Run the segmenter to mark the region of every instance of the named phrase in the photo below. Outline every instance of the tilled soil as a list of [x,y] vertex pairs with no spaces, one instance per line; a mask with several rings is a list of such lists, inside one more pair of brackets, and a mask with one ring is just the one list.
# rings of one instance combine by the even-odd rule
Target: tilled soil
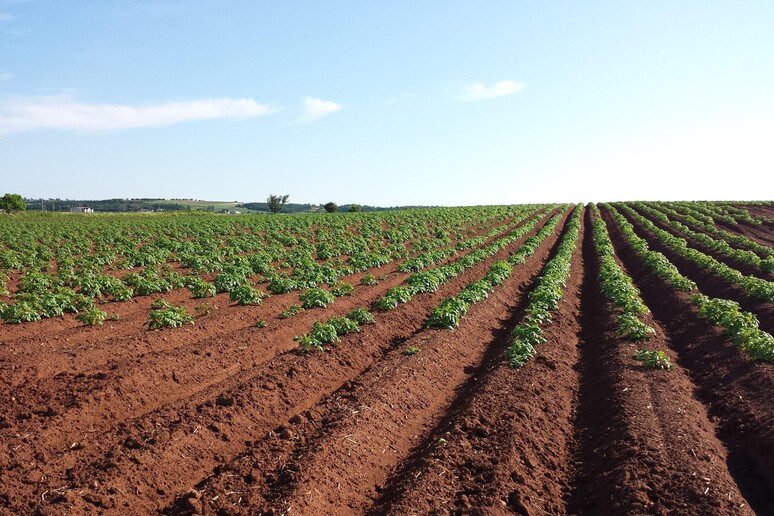
[[[701,321],[689,299],[651,274],[625,243],[608,213],[602,212],[622,266],[631,275],[652,312],[646,319],[657,335],[643,343],[627,342],[616,334],[616,312],[599,291],[597,260],[590,231],[591,213],[586,211],[564,296],[536,356],[521,369],[509,368],[504,355],[512,328],[521,321],[540,270],[553,255],[570,213],[567,209],[556,231],[486,299],[474,304],[455,331],[423,328],[432,307],[484,275],[495,260],[508,258],[526,239],[516,242],[431,292],[376,316],[376,321],[322,353],[299,354],[292,338],[309,330],[313,321],[344,314],[357,306],[367,306],[409,275],[394,272],[398,261],[370,272],[387,278],[323,309],[309,310],[284,321],[277,317],[299,294],[272,296],[256,307],[229,306],[223,294],[213,300],[191,300],[188,291],[163,296],[190,309],[204,301],[218,307],[191,327],[155,332],[140,330],[152,298],[111,305],[109,311],[123,317],[98,329],[79,326],[69,317],[5,328],[0,351],[0,514],[515,514],[774,514],[774,403],[769,395],[774,374],[770,364],[751,363],[718,329]],[[753,302],[661,249],[652,236],[642,232],[653,248],[664,253],[707,294],[735,299],[758,316],[764,329],[774,328],[772,306]],[[670,371],[645,370],[632,356],[642,347],[666,350],[676,367]],[[259,317],[269,322],[266,328],[253,327]],[[544,214],[531,236],[549,219]]]

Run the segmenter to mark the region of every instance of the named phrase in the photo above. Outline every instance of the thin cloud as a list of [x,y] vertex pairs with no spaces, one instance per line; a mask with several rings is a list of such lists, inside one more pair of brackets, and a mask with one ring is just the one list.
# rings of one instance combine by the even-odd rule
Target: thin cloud
[[0,12],[0,22],[5,22],[9,21],[14,18],[10,14],[2,12]]
[[460,99],[464,101],[476,101],[487,100],[510,95],[522,92],[525,88],[525,83],[511,80],[505,80],[496,83],[490,87],[486,87],[483,83],[474,83],[463,85]]
[[316,99],[311,97],[305,96],[303,100],[304,106],[304,111],[300,121],[308,124],[341,110],[343,106],[337,103],[320,99]]
[[0,82],[4,81],[9,80],[15,77],[15,75],[11,73],[0,73]]
[[93,131],[107,131],[156,126],[167,126],[184,122],[220,119],[248,119],[276,112],[281,108],[272,105],[260,104],[252,99],[236,99],[226,98],[167,103],[142,106],[133,106],[113,104],[93,104],[74,101],[64,96],[18,98],[0,101],[0,135],[40,129],[55,129]]

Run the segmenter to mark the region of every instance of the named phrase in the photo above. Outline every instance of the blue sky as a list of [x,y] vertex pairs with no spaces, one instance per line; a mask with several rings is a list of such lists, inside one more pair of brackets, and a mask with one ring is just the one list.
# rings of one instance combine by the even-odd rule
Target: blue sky
[[269,193],[290,194],[290,202],[451,205],[635,199],[753,199],[774,197],[774,2],[690,2],[352,1],[88,1],[0,0],[0,189],[32,197],[91,198],[150,197],[248,201],[265,199]]

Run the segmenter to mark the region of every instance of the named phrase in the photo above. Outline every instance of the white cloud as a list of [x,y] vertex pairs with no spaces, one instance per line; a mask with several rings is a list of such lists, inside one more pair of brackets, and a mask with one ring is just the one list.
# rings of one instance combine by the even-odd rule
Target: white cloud
[[280,110],[277,106],[260,104],[251,99],[234,99],[226,98],[167,103],[142,106],[133,106],[113,104],[91,104],[72,100],[65,96],[49,96],[47,97],[27,97],[8,99],[0,101],[0,135],[45,128],[96,131],[117,130],[153,126],[166,126],[182,122],[221,119],[247,119],[272,113]]
[[487,100],[495,98],[514,94],[522,92],[525,88],[525,83],[511,80],[505,80],[496,83],[488,88],[482,83],[474,83],[463,85],[460,99],[466,101],[476,101]]
[[3,81],[11,79],[16,76],[15,75],[11,73],[0,73],[0,82]]
[[300,121],[303,123],[311,123],[324,117],[341,110],[343,106],[337,103],[320,99],[316,99],[311,97],[305,96],[303,100],[304,106],[304,112]]

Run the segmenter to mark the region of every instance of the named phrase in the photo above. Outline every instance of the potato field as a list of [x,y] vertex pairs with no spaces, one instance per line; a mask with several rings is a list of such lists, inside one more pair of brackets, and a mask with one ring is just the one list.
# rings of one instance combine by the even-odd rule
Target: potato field
[[774,202],[624,202],[580,205],[517,205],[300,215],[108,214],[0,213],[0,514],[696,514],[774,514]]

